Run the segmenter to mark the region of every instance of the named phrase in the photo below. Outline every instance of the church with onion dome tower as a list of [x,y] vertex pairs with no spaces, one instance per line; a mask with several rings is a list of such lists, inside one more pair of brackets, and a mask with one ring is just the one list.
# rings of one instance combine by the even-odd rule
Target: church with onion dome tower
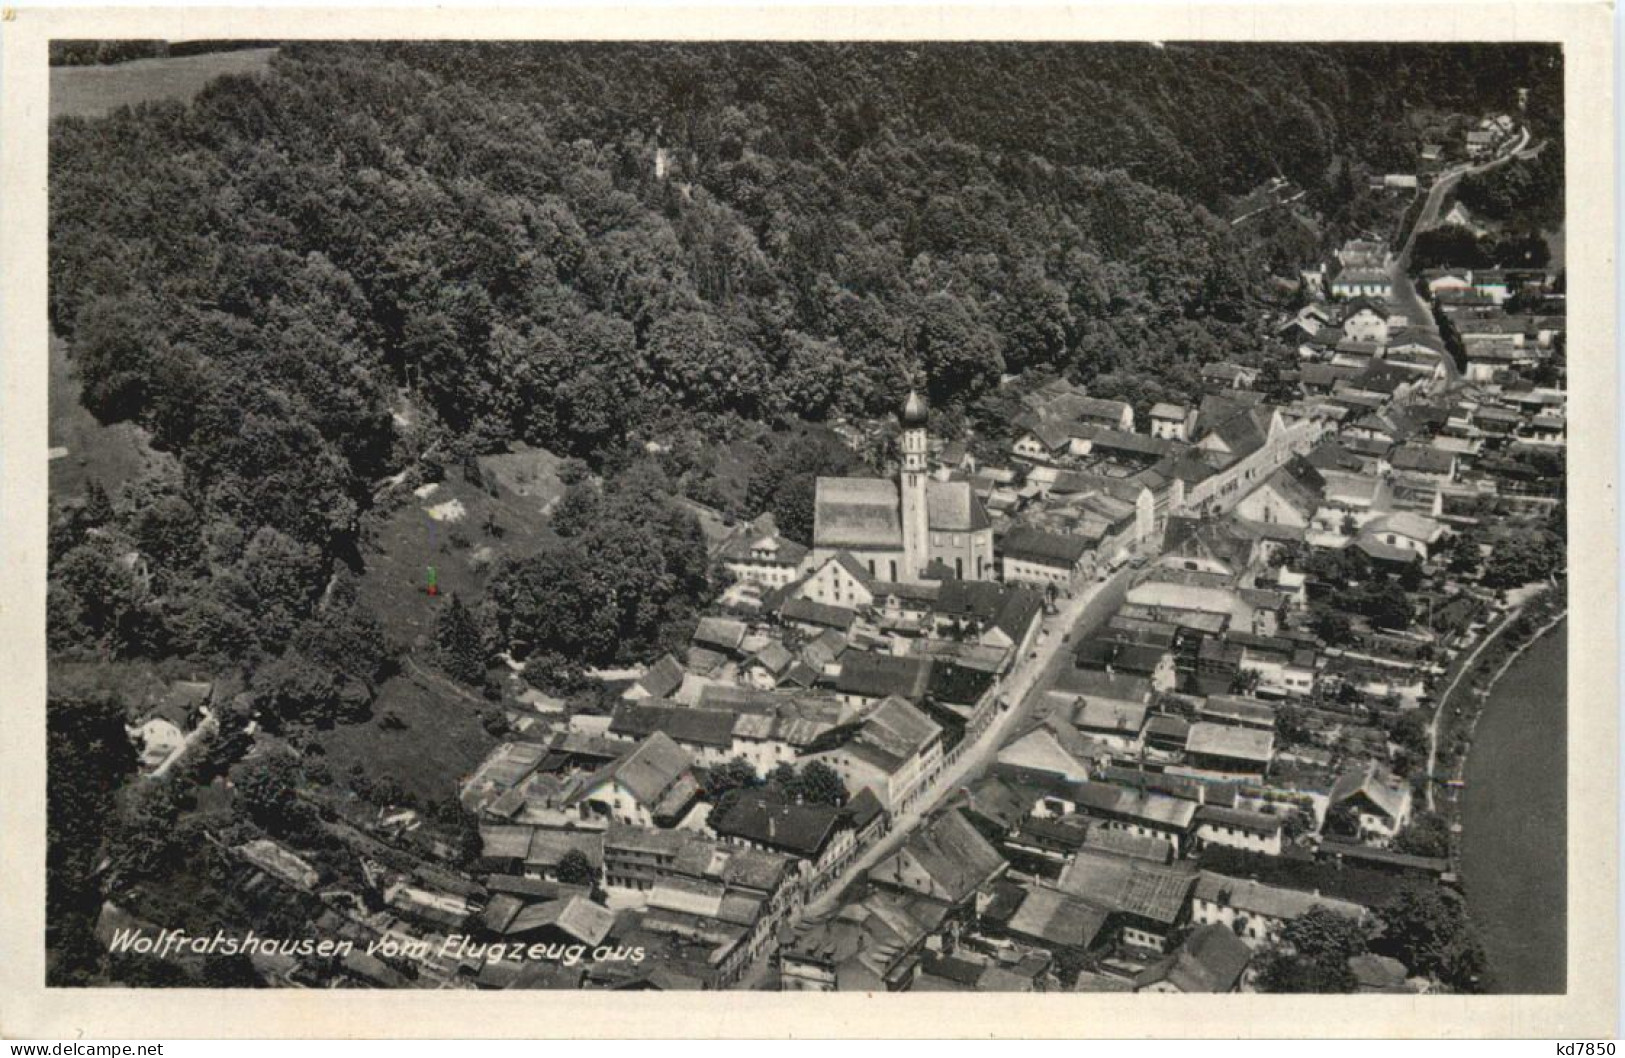
[[875,580],[908,583],[946,579],[993,580],[996,572],[991,521],[970,483],[932,475],[929,468],[929,413],[926,400],[911,390],[899,414],[901,468],[898,479],[819,477],[816,487],[813,563],[820,563],[845,551]]

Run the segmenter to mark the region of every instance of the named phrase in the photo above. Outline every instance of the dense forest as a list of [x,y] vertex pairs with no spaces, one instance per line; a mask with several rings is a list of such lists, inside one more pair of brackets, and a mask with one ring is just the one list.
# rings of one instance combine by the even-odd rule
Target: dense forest
[[[104,484],[52,524],[52,648],[237,666],[323,689],[372,680],[387,661],[387,644],[316,663],[335,626],[368,645],[379,638],[345,593],[332,591],[335,562],[357,569],[377,483],[407,467],[451,467],[520,441],[579,458],[611,478],[660,448],[664,489],[689,491],[717,440],[804,420],[886,415],[911,384],[929,387],[940,433],[998,429],[1011,399],[1004,377],[1061,373],[1137,405],[1192,396],[1202,362],[1289,356],[1268,334],[1271,254],[1214,212],[1267,176],[1285,175],[1309,190],[1334,238],[1362,173],[1412,166],[1418,144],[1412,110],[1512,108],[1523,86],[1532,122],[1549,121],[1561,106],[1558,52],[1530,46],[359,44],[303,43],[282,47],[266,77],[222,77],[197,97],[52,125],[50,310],[95,416],[137,423],[174,459],[142,481]],[[650,516],[634,541],[556,540],[546,559],[612,584],[614,555],[658,562],[663,595],[633,600],[615,628],[571,625],[571,646],[536,634],[559,623],[503,606],[487,624],[526,631],[516,645],[582,661],[651,650],[665,638],[650,614],[679,619],[704,592],[683,517]],[[816,442],[788,454],[765,441],[763,464],[799,489],[845,456]],[[806,498],[757,479],[732,505],[766,501],[804,535]],[[1522,194],[1494,185],[1462,189],[1475,202]],[[505,570],[496,585],[522,583],[536,568]]]

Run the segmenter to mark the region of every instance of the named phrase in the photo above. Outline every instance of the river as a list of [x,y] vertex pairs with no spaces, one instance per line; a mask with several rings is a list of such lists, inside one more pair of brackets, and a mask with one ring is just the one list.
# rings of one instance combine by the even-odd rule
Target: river
[[1566,982],[1566,910],[1567,642],[1565,621],[1525,650],[1500,679],[1487,699],[1467,761],[1463,809],[1462,876],[1472,915],[1482,935],[1489,964],[1490,991],[1509,994],[1564,993]]

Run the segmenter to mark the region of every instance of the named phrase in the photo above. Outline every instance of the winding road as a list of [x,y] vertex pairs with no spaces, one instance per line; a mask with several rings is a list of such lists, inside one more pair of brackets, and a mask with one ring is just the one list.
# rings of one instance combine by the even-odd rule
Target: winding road
[[[1422,209],[1403,246],[1390,265],[1389,276],[1391,287],[1390,299],[1414,325],[1436,335],[1439,329],[1429,306],[1418,294],[1410,274],[1410,263],[1416,239],[1420,233],[1437,226],[1440,211],[1448,194],[1464,176],[1486,172],[1498,167],[1513,158],[1526,156],[1525,148],[1531,136],[1526,128],[1521,128],[1517,137],[1496,158],[1477,164],[1464,163],[1441,172],[1430,187]],[[1452,382],[1456,376],[1456,366],[1450,357],[1444,359]]]

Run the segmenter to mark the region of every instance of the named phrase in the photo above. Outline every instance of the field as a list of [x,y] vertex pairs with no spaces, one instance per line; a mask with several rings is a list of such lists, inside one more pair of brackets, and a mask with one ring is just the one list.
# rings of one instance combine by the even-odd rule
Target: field
[[67,452],[49,461],[49,492],[53,499],[81,496],[90,480],[97,480],[112,495],[124,481],[138,479],[150,463],[172,457],[151,451],[145,431],[129,422],[103,426],[80,404],[80,386],[72,375],[67,354],[67,343],[53,334],[50,344],[49,409],[48,443],[54,454],[63,449]]
[[[409,648],[429,643],[437,614],[454,593],[471,606],[480,599],[490,563],[503,554],[519,556],[534,553],[551,537],[539,502],[501,490],[495,497],[465,481],[455,470],[423,497],[401,488],[402,505],[385,519],[372,543],[362,550],[366,568],[361,580],[360,595],[395,641]],[[458,520],[437,520],[428,511],[444,512],[452,504],[464,512]],[[438,595],[432,598],[426,591],[429,567],[435,570]],[[487,515],[494,515],[497,534],[491,533]]]
[[123,105],[170,99],[188,101],[216,77],[232,74],[256,74],[265,71],[275,47],[140,60],[104,66],[59,66],[50,68],[49,117],[100,117]]
[[[424,804],[454,796],[461,782],[498,742],[481,727],[481,714],[497,708],[472,690],[453,683],[434,668],[432,643],[436,618],[454,594],[472,606],[480,600],[490,563],[500,556],[531,554],[552,538],[541,510],[551,492],[523,497],[498,486],[495,497],[467,481],[455,470],[445,481],[416,493],[402,486],[391,501],[397,503],[362,554],[366,567],[360,582],[360,598],[383,624],[387,635],[406,649],[400,673],[382,684],[369,721],[322,732],[319,739],[334,779],[343,783],[353,765],[360,763],[373,782],[392,778]],[[435,568],[438,594],[430,597],[426,590],[428,567]],[[377,720],[389,714],[405,725],[382,728]],[[447,511],[461,509],[458,519],[444,517]],[[488,515],[494,517],[497,533],[491,532]]]
[[[456,795],[461,780],[471,773],[498,742],[481,727],[478,707],[455,694],[432,687],[409,669],[383,683],[372,710],[373,719],[320,732],[319,740],[334,781],[345,784],[352,767],[359,762],[374,783],[391,777],[424,805]],[[381,728],[376,719],[387,714],[399,718],[405,727]]]

